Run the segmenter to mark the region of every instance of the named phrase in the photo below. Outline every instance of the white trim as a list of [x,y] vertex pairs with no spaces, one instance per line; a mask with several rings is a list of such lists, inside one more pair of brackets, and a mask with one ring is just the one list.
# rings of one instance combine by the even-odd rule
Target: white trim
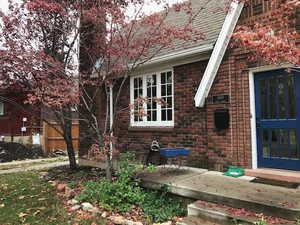
[[131,112],[135,109],[131,108],[130,122],[130,126],[135,127],[174,127],[174,110],[175,112],[174,105],[175,100],[174,91],[174,72],[173,68],[169,69],[166,69],[161,71],[157,71],[153,73],[144,74],[144,75],[131,76],[130,79],[130,104],[133,104],[134,100],[134,79],[140,77],[142,77],[143,80],[143,97],[147,97],[147,94],[145,90],[147,90],[146,85],[146,76],[156,74],[157,78],[157,96],[161,96],[161,73],[165,73],[170,72],[172,73],[172,121],[161,121],[161,106],[159,103],[157,106],[157,121],[146,121],[147,117],[145,116],[144,115],[143,121],[139,121],[139,122],[134,121],[134,114]]
[[258,168],[257,157],[258,157],[257,152],[257,136],[256,119],[256,115],[255,96],[255,92],[254,77],[255,73],[269,71],[286,68],[290,67],[294,67],[290,64],[284,64],[279,66],[275,65],[270,65],[252,68],[249,68],[249,86],[250,106],[250,111],[251,115],[250,116],[251,136],[251,140],[252,158],[252,169],[256,169]]
[[130,76],[137,76],[141,74],[157,73],[155,72],[160,71],[168,70],[169,68],[173,68],[177,66],[181,66],[183,65],[201,61],[207,61],[210,59],[211,51],[210,52],[200,53],[196,55],[187,56],[183,58],[167,61],[161,63],[145,64],[142,65],[138,67],[133,71],[130,74]]
[[250,71],[253,73],[263,72],[275,70],[280,69],[295,67],[294,65],[290,64],[282,64],[280,65],[268,65],[257,67],[249,68],[249,72]]
[[150,60],[144,64],[142,65],[147,65],[159,63],[163,63],[167,61],[176,60],[189,56],[190,56],[201,53],[207,52],[213,50],[214,47],[213,44],[205,44],[207,45],[203,45],[192,48],[182,50],[177,52],[173,52],[165,55],[155,57]]
[[249,84],[250,108],[250,117],[251,135],[251,139],[252,157],[252,169],[257,169],[257,141],[256,122],[256,116],[255,97],[255,93],[254,76],[254,72],[250,71],[249,74]]
[[194,99],[196,107],[204,107],[205,100],[208,95],[223,58],[237,22],[242,10],[244,3],[240,2],[233,1],[226,17],[215,46],[204,74]]

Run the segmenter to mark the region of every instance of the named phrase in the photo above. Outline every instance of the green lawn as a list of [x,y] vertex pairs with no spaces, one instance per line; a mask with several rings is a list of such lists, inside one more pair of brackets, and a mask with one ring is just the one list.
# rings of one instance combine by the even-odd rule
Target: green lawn
[[0,175],[0,225],[16,225],[20,224],[41,225],[60,224],[58,225],[73,224],[87,225],[92,223],[99,224],[105,224],[105,222],[99,218],[81,218],[77,215],[73,214],[68,214],[62,203],[56,193],[53,187],[52,187],[46,182],[40,179],[38,174],[33,172],[27,172],[23,173],[18,173],[14,174]]

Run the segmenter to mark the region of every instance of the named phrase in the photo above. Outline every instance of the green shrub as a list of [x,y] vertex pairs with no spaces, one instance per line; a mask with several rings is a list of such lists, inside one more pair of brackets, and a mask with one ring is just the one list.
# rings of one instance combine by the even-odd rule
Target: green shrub
[[77,200],[82,201],[87,201],[97,203],[101,205],[108,210],[116,210],[121,212],[125,212],[129,211],[132,207],[137,202],[143,201],[144,195],[142,191],[139,187],[135,186],[127,185],[123,183],[118,181],[114,182],[110,182],[104,179],[99,182],[94,182],[90,181],[86,183],[84,191],[79,195],[77,196]]
[[[140,187],[140,181],[136,177],[136,173],[143,168],[131,159],[135,158],[131,154],[127,153],[122,155],[121,154],[121,159],[119,164],[120,168],[116,173],[117,177],[116,181],[110,182],[104,178],[98,182],[88,181],[85,185],[84,191],[75,198],[80,201],[86,201],[99,204],[108,210],[115,210],[121,212],[128,212],[135,206],[140,206],[148,219],[154,222],[161,222],[172,219],[175,216],[185,215],[186,211],[182,206],[181,202],[171,197],[167,194],[167,188],[165,188],[161,191],[146,191]],[[154,170],[153,166],[149,168],[150,172]]]
[[171,219],[176,216],[184,216],[186,213],[186,209],[187,208],[183,207],[182,202],[168,195],[168,189],[164,186],[161,191],[150,191],[145,193],[145,197],[144,201],[140,205],[148,219],[155,222],[163,222]]

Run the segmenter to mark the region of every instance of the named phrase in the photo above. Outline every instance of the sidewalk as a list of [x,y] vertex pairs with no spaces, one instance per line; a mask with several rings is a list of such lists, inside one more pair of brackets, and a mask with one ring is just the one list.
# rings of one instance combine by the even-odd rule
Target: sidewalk
[[0,170],[0,175],[3,174],[7,174],[20,172],[31,171],[40,170],[44,170],[48,169],[62,166],[66,166],[70,164],[69,163],[68,161],[65,161],[61,162],[45,163],[43,164],[37,165],[25,167],[17,168],[8,169],[4,170]]
[[52,161],[64,160],[68,160],[68,157],[66,156],[62,156],[58,157],[50,158],[32,159],[28,159],[19,161],[14,161],[2,163],[0,163],[0,166],[4,166],[17,165],[33,163],[37,162]]
[[270,185],[256,183],[252,183],[253,177],[244,176],[239,178],[235,178],[224,176],[219,172],[208,171],[203,169],[193,169],[185,168],[184,170],[173,172],[160,169],[154,173],[144,173],[140,175],[144,187],[154,189],[159,189],[163,185],[168,185],[171,193],[188,198],[221,204],[237,208],[243,208],[255,212],[273,216],[278,216],[286,219],[293,220],[300,218],[300,187],[294,189]]

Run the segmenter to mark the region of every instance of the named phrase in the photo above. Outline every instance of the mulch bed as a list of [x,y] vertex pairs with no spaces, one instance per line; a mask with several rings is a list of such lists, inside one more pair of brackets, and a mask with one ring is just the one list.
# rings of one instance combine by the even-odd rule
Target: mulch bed
[[8,162],[16,160],[33,159],[35,159],[43,157],[43,151],[41,147],[39,146],[27,147],[24,145],[18,143],[10,142],[0,142],[0,163],[3,162]]
[[[78,194],[82,191],[84,187],[84,183],[88,181],[98,181],[105,177],[105,170],[98,168],[84,167],[80,167],[76,170],[70,170],[67,166],[55,167],[57,168],[50,169],[45,172],[41,172],[42,178],[51,183],[51,184],[56,186],[58,192],[57,194],[62,197],[66,210],[72,213],[76,213],[70,211],[71,207],[70,205],[67,205],[67,200],[71,199],[73,196],[68,196],[67,192],[61,192],[59,189],[59,184],[67,185],[66,190],[70,188],[74,193],[74,195]],[[134,221],[140,221],[145,219],[142,210],[138,207],[134,207],[131,211],[122,215],[125,218]],[[100,204],[96,207],[101,211],[107,213],[107,217],[117,217],[121,216],[121,214],[117,212],[110,211],[106,211]],[[93,216],[89,213],[81,210],[77,210],[77,216],[85,216],[89,218]],[[114,222],[107,221],[107,225],[114,225]]]

